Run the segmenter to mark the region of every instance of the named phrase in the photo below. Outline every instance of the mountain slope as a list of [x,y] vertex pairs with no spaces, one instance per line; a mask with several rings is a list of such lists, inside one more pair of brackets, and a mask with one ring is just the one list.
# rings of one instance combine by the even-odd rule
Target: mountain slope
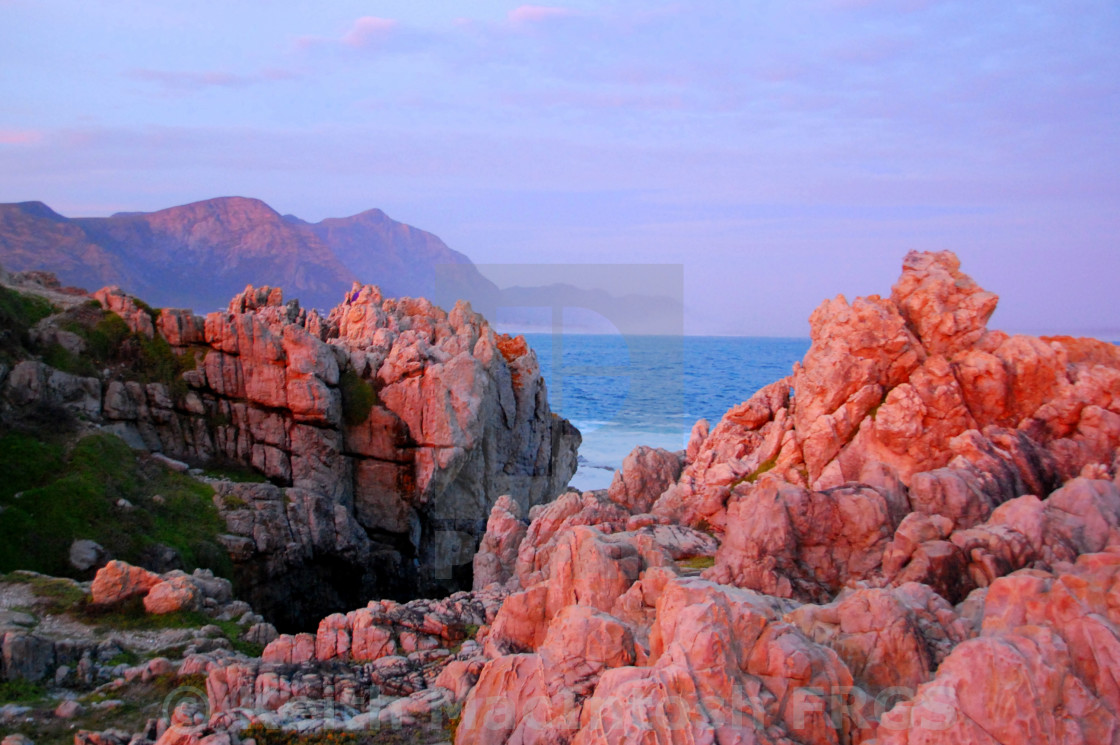
[[226,196],[148,213],[120,213],[107,218],[65,218],[39,202],[0,205],[0,264],[13,271],[41,269],[55,272],[63,282],[93,289],[112,283],[159,305],[209,310],[221,306],[249,283],[282,286],[307,307],[332,307],[355,280],[379,284],[387,296],[425,296],[449,307],[457,298],[481,299],[497,289],[480,275],[468,258],[450,249],[436,236],[392,220],[377,209],[346,218],[334,218],[312,224],[291,216],[281,216],[261,200]]

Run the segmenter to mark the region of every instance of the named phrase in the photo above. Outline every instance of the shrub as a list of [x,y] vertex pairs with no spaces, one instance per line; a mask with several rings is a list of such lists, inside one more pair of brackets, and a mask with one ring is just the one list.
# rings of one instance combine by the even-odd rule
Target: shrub
[[355,426],[366,421],[372,408],[377,402],[377,395],[372,385],[356,373],[353,369],[347,368],[340,374],[340,386],[342,397],[343,420],[347,426]]

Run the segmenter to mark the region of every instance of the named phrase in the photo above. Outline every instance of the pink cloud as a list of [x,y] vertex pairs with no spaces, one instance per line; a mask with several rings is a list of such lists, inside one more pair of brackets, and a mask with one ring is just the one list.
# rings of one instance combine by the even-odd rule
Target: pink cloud
[[0,144],[9,145],[28,145],[35,144],[41,141],[43,137],[42,132],[35,130],[0,129]]
[[572,9],[551,6],[527,5],[517,7],[508,13],[508,20],[515,24],[522,24],[539,23],[558,18],[569,17],[576,14]]
[[357,19],[350,28],[341,38],[341,43],[354,47],[366,47],[380,42],[397,28],[398,24],[396,20],[370,16],[366,16]]

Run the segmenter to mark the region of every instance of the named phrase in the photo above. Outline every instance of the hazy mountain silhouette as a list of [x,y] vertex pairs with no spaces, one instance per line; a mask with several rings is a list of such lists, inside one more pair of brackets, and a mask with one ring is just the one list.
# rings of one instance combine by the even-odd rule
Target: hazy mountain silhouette
[[282,216],[261,200],[241,197],[222,197],[151,212],[124,212],[105,218],[66,218],[39,201],[0,205],[0,264],[10,271],[43,270],[54,272],[63,283],[93,290],[113,284],[160,307],[181,307],[203,312],[222,308],[248,284],[283,287],[287,299],[298,298],[305,307],[331,308],[341,300],[353,281],[379,285],[384,295],[424,297],[449,310],[459,298],[466,299],[489,319],[509,329],[542,330],[553,328],[554,310],[563,307],[564,328],[569,331],[641,333],[680,333],[680,304],[665,298],[634,295],[620,296],[561,283],[535,287],[514,287],[502,290],[481,274],[468,257],[453,250],[434,234],[397,222],[376,208],[353,216],[310,223],[290,214]]
[[379,210],[312,223],[279,214],[261,200],[226,196],[153,212],[119,213],[107,218],[65,218],[38,201],[0,205],[0,264],[12,271],[42,269],[55,272],[63,283],[95,289],[111,283],[161,306],[186,307],[206,311],[222,307],[247,284],[283,286],[287,298],[299,298],[304,306],[328,308],[338,303],[354,280],[379,285],[387,296],[426,296],[449,308],[457,298],[495,293],[497,288],[479,273],[467,257],[448,248],[437,236],[392,220]]

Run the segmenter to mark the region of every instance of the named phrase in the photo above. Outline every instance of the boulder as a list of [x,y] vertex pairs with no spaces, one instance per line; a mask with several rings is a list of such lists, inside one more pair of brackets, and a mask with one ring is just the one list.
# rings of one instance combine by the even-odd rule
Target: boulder
[[638,446],[624,458],[621,469],[616,471],[608,491],[608,497],[633,513],[647,513],[654,503],[668,487],[676,483],[680,475],[682,464],[681,456],[663,449]]
[[105,564],[109,557],[104,548],[94,541],[86,539],[79,539],[72,542],[69,552],[69,562],[72,567],[82,572],[97,568]]
[[151,588],[162,580],[159,575],[144,569],[130,565],[122,561],[112,560],[98,571],[91,585],[91,601],[97,605],[108,605],[122,602],[134,597],[146,595]]

